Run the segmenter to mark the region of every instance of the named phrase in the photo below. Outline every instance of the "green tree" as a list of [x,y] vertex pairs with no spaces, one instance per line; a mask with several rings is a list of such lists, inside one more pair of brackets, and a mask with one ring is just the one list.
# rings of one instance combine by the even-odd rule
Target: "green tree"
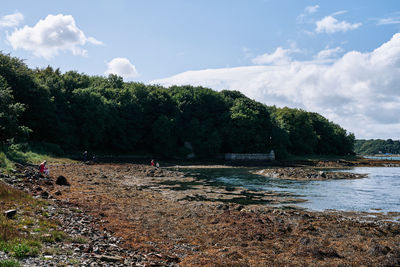
[[20,115],[24,112],[24,105],[20,103],[15,103],[13,97],[11,93],[12,92],[4,78],[0,75],[0,142],[4,143],[6,140],[15,138],[17,142],[22,139],[27,137],[27,134],[31,131],[27,127],[20,125],[19,120]]
[[153,124],[152,128],[152,132],[153,150],[157,155],[166,156],[170,156],[176,154],[176,145],[175,126],[174,121],[170,119],[165,115],[161,115]]

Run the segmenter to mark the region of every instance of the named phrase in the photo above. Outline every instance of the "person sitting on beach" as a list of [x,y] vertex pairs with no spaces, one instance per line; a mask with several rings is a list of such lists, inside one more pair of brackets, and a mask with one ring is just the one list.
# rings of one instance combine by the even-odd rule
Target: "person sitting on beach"
[[49,175],[49,170],[46,166],[46,162],[47,163],[45,159],[39,166],[39,172],[46,175]]

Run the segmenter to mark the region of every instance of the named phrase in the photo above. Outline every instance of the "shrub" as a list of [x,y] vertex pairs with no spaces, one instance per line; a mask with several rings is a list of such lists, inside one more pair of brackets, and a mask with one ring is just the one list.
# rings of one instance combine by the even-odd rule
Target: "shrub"
[[59,156],[64,154],[64,152],[60,146],[56,144],[45,142],[35,142],[30,145],[33,151],[40,154],[45,154],[49,153],[56,156]]
[[31,251],[29,247],[25,244],[19,244],[13,247],[13,256],[17,258],[24,258],[29,256]]

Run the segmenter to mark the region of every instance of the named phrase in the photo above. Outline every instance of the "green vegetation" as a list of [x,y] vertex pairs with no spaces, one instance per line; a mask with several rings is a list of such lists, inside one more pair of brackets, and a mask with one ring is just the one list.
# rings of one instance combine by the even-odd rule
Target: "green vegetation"
[[74,236],[76,237],[72,237],[70,241],[73,243],[84,244],[88,243],[88,239],[86,237],[82,236]]
[[[121,153],[143,153],[169,157],[184,157],[193,151],[198,157],[211,158],[221,153],[265,153],[275,149],[277,156],[315,154],[347,155],[353,151],[354,135],[348,133],[342,128],[318,114],[296,109],[269,107],[253,100],[236,91],[228,91],[216,92],[208,88],[187,86],[174,86],[167,88],[157,85],[148,85],[132,82],[123,82],[122,78],[115,75],[106,77],[90,76],[72,71],[64,73],[50,67],[43,69],[30,69],[19,59],[0,53],[0,126],[2,130],[0,136],[1,151],[5,154],[0,157],[0,164],[5,165],[5,156],[17,162],[38,162],[40,157],[30,153],[31,149],[38,155],[49,152],[53,155],[61,155],[66,151],[86,150]],[[26,141],[30,145],[20,145]]]
[[1,260],[0,263],[0,267],[18,267],[23,266],[16,260],[10,259],[12,260]]
[[[41,254],[43,249],[43,242],[50,243],[55,243],[70,239],[64,232],[57,230],[58,225],[46,218],[42,215],[47,206],[47,202],[43,200],[35,199],[23,192],[15,189],[1,182],[0,183],[0,210],[17,209],[17,214],[12,218],[7,218],[2,214],[0,214],[0,250],[17,259],[29,257],[35,257]],[[19,266],[18,261],[4,261],[0,262],[0,266]]]
[[394,140],[390,139],[386,140],[376,139],[373,139],[369,140],[356,140],[354,147],[356,153],[360,155],[371,155],[383,153],[398,154],[400,154],[400,140]]

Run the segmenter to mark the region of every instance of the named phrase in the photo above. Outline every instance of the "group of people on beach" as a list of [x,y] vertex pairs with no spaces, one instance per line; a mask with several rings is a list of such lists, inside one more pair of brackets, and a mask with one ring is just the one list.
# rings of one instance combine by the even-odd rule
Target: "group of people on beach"
[[96,161],[96,155],[95,157],[94,153],[91,159],[89,159],[88,152],[86,151],[85,150],[82,154],[82,160],[85,162],[90,160],[94,162]]
[[155,162],[152,158],[150,165],[151,163],[151,166],[159,168],[160,166],[158,162]]

